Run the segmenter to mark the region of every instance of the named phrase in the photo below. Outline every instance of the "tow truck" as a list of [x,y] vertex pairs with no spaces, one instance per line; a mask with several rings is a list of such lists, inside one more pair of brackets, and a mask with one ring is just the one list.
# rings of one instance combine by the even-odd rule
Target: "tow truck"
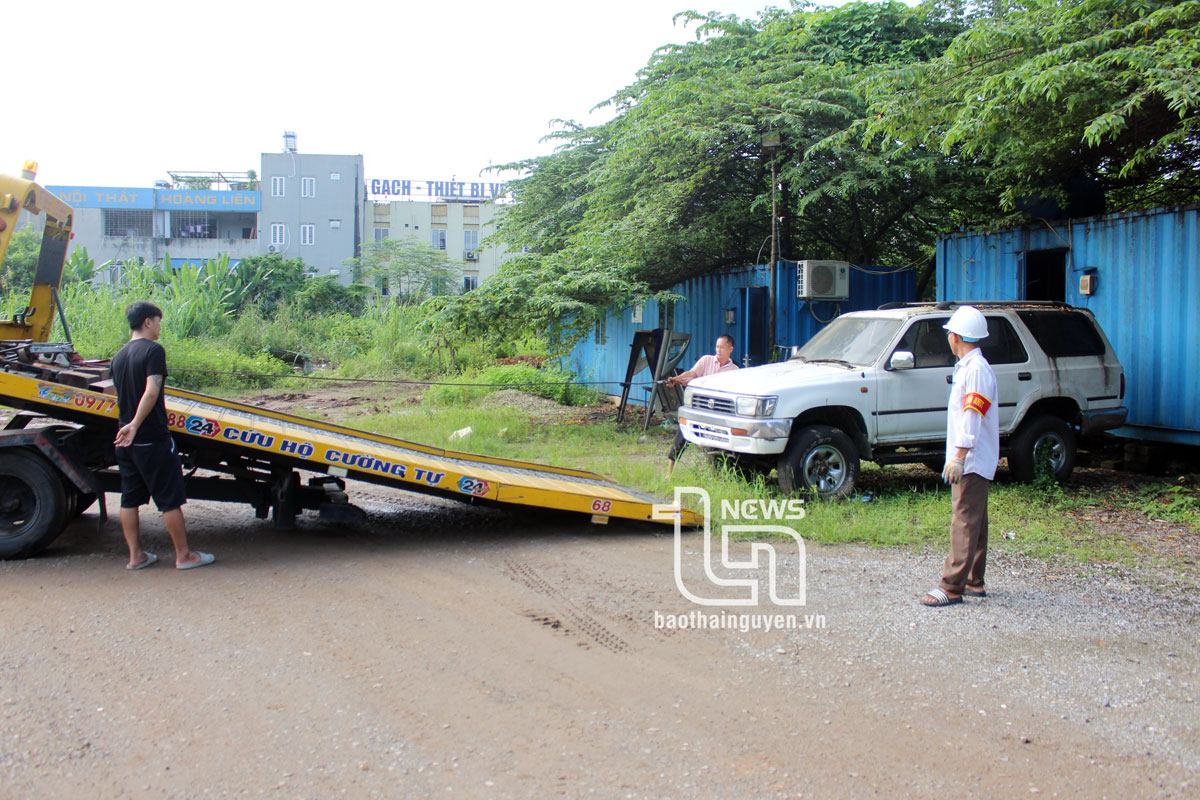
[[[277,529],[292,529],[299,514],[310,509],[325,518],[354,524],[364,513],[349,502],[348,480],[490,505],[543,508],[589,515],[599,525],[613,518],[672,524],[676,521],[653,511],[658,499],[587,471],[453,451],[260,408],[232,400],[169,387],[164,391],[168,421],[183,459],[188,498],[249,504],[259,519],[270,517]],[[85,359],[75,351],[58,291],[71,237],[74,210],[36,182],[36,165],[28,161],[20,177],[0,176],[0,264],[22,211],[44,215],[43,235],[28,307],[0,325],[0,404],[17,410],[0,434],[0,559],[25,558],[43,551],[72,520],[97,503],[100,527],[107,518],[105,493],[121,491],[113,442],[117,429],[117,406],[107,359]],[[696,527],[704,521],[698,513],[682,507],[677,513],[681,526]],[[68,341],[51,343],[57,313]]]

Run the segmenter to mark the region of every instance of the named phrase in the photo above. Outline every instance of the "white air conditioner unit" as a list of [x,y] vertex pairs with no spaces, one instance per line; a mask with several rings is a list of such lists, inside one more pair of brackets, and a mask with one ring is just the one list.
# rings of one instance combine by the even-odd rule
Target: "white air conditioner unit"
[[464,261],[478,261],[478,256],[477,251],[464,251]]
[[270,245],[268,248],[268,253],[273,253],[277,252],[277,247],[274,245]]
[[805,260],[797,263],[797,291],[796,296],[798,300],[844,300],[848,298],[850,263],[843,261]]

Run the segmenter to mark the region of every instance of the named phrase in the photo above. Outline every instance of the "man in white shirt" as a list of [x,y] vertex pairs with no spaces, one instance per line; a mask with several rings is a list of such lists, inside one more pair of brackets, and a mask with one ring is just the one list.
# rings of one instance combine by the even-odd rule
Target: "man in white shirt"
[[[717,338],[715,345],[715,355],[703,355],[691,369],[676,376],[669,377],[665,381],[666,385],[686,385],[696,378],[738,368],[731,358],[734,347],[733,336],[722,335]],[[677,434],[668,454],[668,469],[667,476],[670,477],[676,461],[688,444],[681,429]]]
[[986,596],[984,581],[988,535],[987,502],[989,487],[996,471],[999,456],[998,394],[995,374],[977,343],[988,336],[986,318],[972,306],[960,306],[945,325],[951,349],[957,358],[948,408],[946,459],[942,478],[952,485],[953,510],[950,552],[945,561],[940,585],[926,594],[920,602],[928,607],[940,607],[962,603],[964,593],[978,598]]

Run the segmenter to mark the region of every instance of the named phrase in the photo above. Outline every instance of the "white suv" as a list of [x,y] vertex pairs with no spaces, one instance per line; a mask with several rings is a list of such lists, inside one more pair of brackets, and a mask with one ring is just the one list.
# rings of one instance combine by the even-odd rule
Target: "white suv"
[[[923,462],[936,471],[942,470],[949,393],[954,361],[943,327],[958,303],[888,304],[876,310],[843,314],[816,335],[788,361],[702,377],[689,383],[677,416],[685,438],[744,471],[768,473],[777,467],[779,484],[786,493],[805,489],[823,497],[847,496],[855,489],[861,459],[883,464]],[[1090,311],[1061,304],[1020,301],[972,303],[988,320],[989,335],[980,345],[998,378],[1001,450],[1017,480],[1032,480],[1040,463],[1062,481],[1074,468],[1076,436],[1119,427],[1126,419],[1124,371]]]

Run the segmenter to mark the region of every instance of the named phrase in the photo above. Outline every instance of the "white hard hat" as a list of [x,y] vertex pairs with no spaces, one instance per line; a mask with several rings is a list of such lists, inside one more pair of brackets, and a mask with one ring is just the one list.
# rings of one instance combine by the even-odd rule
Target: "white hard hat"
[[958,335],[968,342],[977,342],[988,337],[988,328],[987,323],[982,313],[972,306],[960,306],[951,316],[944,329]]

